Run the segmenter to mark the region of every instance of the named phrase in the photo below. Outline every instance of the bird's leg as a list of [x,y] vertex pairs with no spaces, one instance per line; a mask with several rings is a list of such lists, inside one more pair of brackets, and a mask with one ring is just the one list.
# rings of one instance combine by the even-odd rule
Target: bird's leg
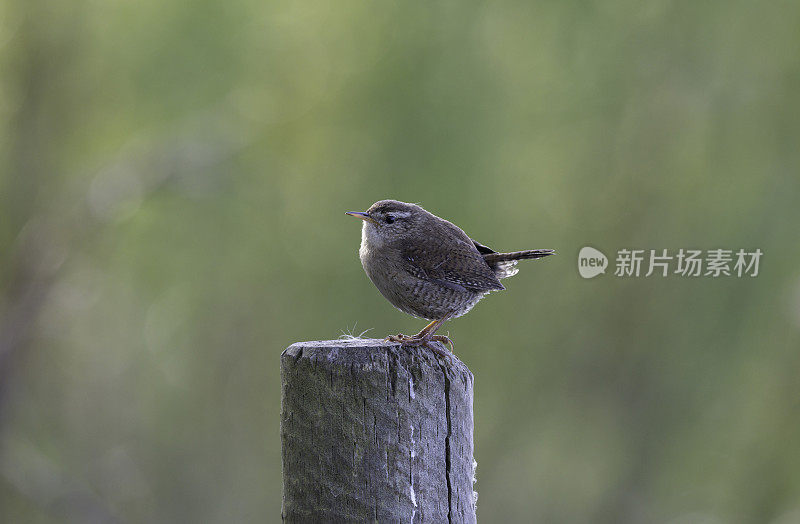
[[418,333],[410,338],[420,339],[424,338],[430,334],[431,335],[437,331],[441,324],[445,321],[447,317],[437,320],[431,322]]
[[410,342],[421,341],[431,330],[435,331],[443,320],[435,320],[431,322],[417,334],[412,336],[408,336],[401,333],[395,335],[391,335],[386,338],[387,341],[396,342]]
[[412,337],[412,339],[420,340],[425,345],[431,346],[427,344],[427,341],[437,341],[451,346],[451,353],[454,349],[454,344],[449,337],[442,335],[435,335],[435,333],[445,321],[449,319],[450,313],[441,319],[433,321],[417,334]]
[[442,352],[439,348],[430,344],[431,341],[437,341],[451,346],[451,352],[454,348],[454,344],[447,336],[441,335],[435,335],[435,333],[444,322],[450,318],[451,314],[447,314],[443,318],[432,321],[418,333],[411,337],[401,334],[390,336],[386,338],[387,341],[398,342],[402,344],[413,346],[426,346],[432,349],[441,355],[448,355]]

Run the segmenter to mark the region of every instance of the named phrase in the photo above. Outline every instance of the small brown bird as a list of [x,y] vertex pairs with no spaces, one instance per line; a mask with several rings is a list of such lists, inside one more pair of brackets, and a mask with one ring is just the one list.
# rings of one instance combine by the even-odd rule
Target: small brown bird
[[466,313],[489,292],[505,289],[499,280],[517,274],[517,260],[541,258],[555,253],[550,248],[504,253],[499,253],[473,240],[459,228],[450,222],[436,216],[417,205],[393,200],[383,200],[375,203],[365,212],[345,212],[363,220],[362,239],[359,254],[365,272],[384,297],[397,308],[414,316],[432,321],[416,335],[408,336],[401,334],[389,336],[386,340],[413,346],[425,345],[441,353],[430,341],[438,341],[453,345],[449,337],[434,334],[446,320],[458,317]]

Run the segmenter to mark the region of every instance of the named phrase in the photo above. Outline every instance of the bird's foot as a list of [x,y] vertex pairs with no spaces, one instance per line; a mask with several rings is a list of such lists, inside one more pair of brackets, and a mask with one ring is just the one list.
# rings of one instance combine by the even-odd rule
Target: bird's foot
[[450,347],[450,352],[454,354],[454,344],[452,340],[447,336],[443,335],[434,335],[430,338],[434,341],[436,341],[440,342],[445,345],[449,345]]
[[[448,358],[452,355],[452,351],[455,345],[449,337],[442,335],[434,335],[426,334],[422,336],[409,336],[401,334],[387,336],[384,340],[391,342],[397,342],[405,346],[417,347],[422,346],[427,347],[439,355]],[[451,352],[442,350],[440,346],[432,344],[434,341],[449,345],[451,348]]]

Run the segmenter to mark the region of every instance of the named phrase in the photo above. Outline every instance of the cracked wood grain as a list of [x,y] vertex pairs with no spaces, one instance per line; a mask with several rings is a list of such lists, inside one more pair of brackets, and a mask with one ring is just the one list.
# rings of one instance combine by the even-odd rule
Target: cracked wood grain
[[355,339],[295,343],[285,350],[281,357],[282,406],[281,425],[283,472],[283,501],[282,516],[285,522],[441,522],[470,523],[476,521],[475,509],[473,447],[473,375],[456,357],[445,363],[427,348],[408,348],[378,339]]

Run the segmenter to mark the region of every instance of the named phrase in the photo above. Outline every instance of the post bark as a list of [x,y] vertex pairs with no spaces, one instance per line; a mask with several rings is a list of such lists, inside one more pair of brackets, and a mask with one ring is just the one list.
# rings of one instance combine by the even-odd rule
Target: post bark
[[283,475],[283,501],[282,516],[285,522],[446,522],[467,523],[476,522],[476,493],[472,492],[476,464],[473,459],[473,376],[467,367],[456,358],[437,357],[431,349],[405,347],[378,339],[354,339],[294,343],[281,356],[282,405],[281,428]]

